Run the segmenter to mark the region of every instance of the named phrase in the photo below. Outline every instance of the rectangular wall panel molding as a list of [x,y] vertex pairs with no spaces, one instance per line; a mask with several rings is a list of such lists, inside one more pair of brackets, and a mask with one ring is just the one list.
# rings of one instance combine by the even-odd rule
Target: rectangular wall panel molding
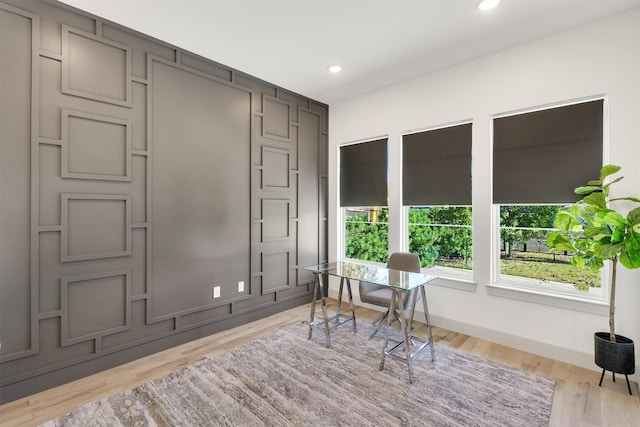
[[290,215],[290,201],[286,199],[262,199],[262,225],[261,242],[269,242],[285,240],[291,236]]
[[74,111],[62,110],[62,136],[61,177],[66,178],[123,181],[131,181],[132,147],[132,126],[131,121]]
[[86,194],[62,193],[61,198],[62,213],[61,262],[128,256],[131,254],[131,195]]
[[45,0],[0,0],[0,221],[0,404],[64,383],[65,378],[93,373],[156,351],[309,302],[312,297],[311,279],[301,268],[326,258],[328,106],[100,18]]
[[263,117],[262,136],[266,138],[289,142],[291,141],[291,107],[290,103],[284,101],[267,95],[263,95],[262,101]]
[[[150,67],[150,104],[148,108],[154,119],[151,127],[152,175],[151,181],[153,242],[151,247],[152,277],[151,319],[233,299],[233,295],[225,292],[232,284],[250,280],[250,167],[250,141],[252,93],[246,89],[161,59],[152,59]],[[221,286],[221,298],[215,302],[211,297],[212,287]]]
[[267,146],[262,146],[262,189],[266,190],[285,191],[290,190],[291,186],[290,181],[291,177],[290,166],[290,158],[291,154],[290,150],[285,150]]
[[287,289],[290,285],[289,279],[290,263],[290,251],[281,251],[277,252],[263,253],[261,262],[262,264],[262,295],[268,294],[274,292]]
[[104,336],[131,329],[131,270],[122,270],[120,271],[107,272],[61,277],[61,346],[65,346],[95,339]]
[[[320,244],[321,240],[319,235],[321,224],[320,218],[323,216],[320,210],[320,165],[319,156],[321,139],[319,134],[323,128],[320,115],[312,111],[300,107],[299,112],[299,143],[300,147],[299,166],[301,171],[312,169],[316,172],[311,176],[306,176],[300,179],[297,197],[299,210],[298,215],[297,258],[298,272],[298,280],[307,284],[312,282],[314,276],[301,268],[310,265],[317,265],[320,261]],[[309,211],[315,212],[314,216],[303,214]]]
[[[34,170],[33,151],[37,145],[39,113],[39,76],[38,57],[40,49],[40,20],[38,15],[13,6],[0,3],[0,85],[0,237],[0,316],[0,363],[4,364],[37,354],[38,349],[39,324],[37,320],[38,294],[38,278],[37,274],[38,248],[32,241],[38,236],[34,230],[38,224],[34,212],[37,208],[37,174]],[[2,376],[2,365],[0,365],[0,380]]]
[[132,103],[131,98],[131,48],[64,25],[62,25],[62,93],[68,94],[98,101],[130,107]]

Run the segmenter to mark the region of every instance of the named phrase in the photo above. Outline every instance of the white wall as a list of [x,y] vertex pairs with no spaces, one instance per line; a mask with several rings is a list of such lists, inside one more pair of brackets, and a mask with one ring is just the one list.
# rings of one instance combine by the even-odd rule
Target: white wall
[[[607,95],[609,108],[608,146],[605,161],[623,166],[625,178],[614,190],[617,196],[640,195],[640,73],[640,8],[632,12],[487,56],[397,85],[331,105],[330,136],[330,187],[329,258],[334,260],[340,257],[337,157],[340,144],[388,134],[390,146],[390,206],[400,205],[400,179],[399,172],[401,135],[408,131],[468,119],[473,121],[474,279],[477,284],[475,293],[433,285],[428,287],[429,307],[435,324],[593,369],[593,332],[608,330],[607,316],[490,295],[486,285],[491,284],[491,158],[490,119],[493,114],[598,95]],[[640,345],[640,270],[631,271],[621,268],[619,272],[617,311],[617,332],[630,338]],[[391,210],[390,236],[398,236],[400,210]],[[391,251],[401,249],[399,238],[393,237],[390,243]]]

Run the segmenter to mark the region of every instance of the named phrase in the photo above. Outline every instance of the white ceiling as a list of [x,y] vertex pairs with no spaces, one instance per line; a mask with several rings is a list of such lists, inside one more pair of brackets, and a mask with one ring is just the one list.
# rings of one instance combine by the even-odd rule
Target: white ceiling
[[[477,10],[478,0],[63,0],[62,2],[102,17],[298,93],[329,104],[534,39],[640,7],[640,0],[503,0],[497,8],[486,13]],[[330,64],[341,64],[343,72],[331,75],[326,69]]]

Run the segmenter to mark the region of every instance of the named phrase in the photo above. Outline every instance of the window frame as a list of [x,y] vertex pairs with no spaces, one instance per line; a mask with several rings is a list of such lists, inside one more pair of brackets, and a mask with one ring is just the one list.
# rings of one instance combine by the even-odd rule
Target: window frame
[[[588,291],[581,291],[562,286],[550,285],[540,286],[540,280],[517,276],[501,275],[500,270],[501,265],[500,252],[500,207],[507,204],[495,204],[492,197],[491,206],[491,269],[490,273],[491,283],[487,285],[489,294],[504,297],[516,299],[596,314],[606,315],[608,309],[610,282],[610,262],[605,262],[605,266],[600,270],[601,288],[593,288]],[[557,108],[575,104],[599,100],[603,101],[602,123],[603,127],[602,146],[602,164],[608,164],[609,130],[608,99],[606,95],[597,95],[588,97],[516,110],[492,115],[490,119],[492,172],[494,167],[493,161],[494,119],[543,110]]]
[[[470,199],[470,206],[472,211],[471,234],[471,249],[474,254],[474,250],[473,193],[472,165],[473,159],[473,133],[474,119],[459,120],[404,132],[400,134],[400,164],[399,173],[402,184],[400,190],[401,198],[400,202],[402,215],[400,223],[401,231],[400,240],[403,250],[409,251],[409,212],[412,207],[418,207],[422,205],[406,205],[402,197],[404,193],[404,137],[426,132],[443,130],[449,128],[466,126],[470,126],[471,136],[469,158],[470,159],[469,170],[471,192]],[[471,270],[450,267],[434,266],[422,268],[423,271],[429,271],[434,273],[444,280],[439,281],[439,283],[453,283],[458,282],[462,284],[451,286],[465,290],[475,290],[475,281],[473,269],[473,257]],[[464,206],[462,205],[450,204],[451,207]],[[434,207],[441,207],[445,205],[434,205]]]
[[[338,228],[339,258],[343,259],[375,264],[380,265],[379,263],[351,258],[346,258],[346,211],[351,208],[385,208],[389,210],[389,216],[391,216],[391,211],[389,205],[389,175],[390,165],[389,161],[390,153],[390,138],[388,134],[381,135],[357,140],[344,143],[337,146],[338,195],[337,196],[339,217],[337,222]],[[370,143],[375,143],[385,139],[386,149],[386,182],[387,204],[384,206],[342,206],[341,201],[341,182],[342,178],[341,174],[342,150],[344,147]],[[390,248],[388,244],[386,252],[390,252]]]

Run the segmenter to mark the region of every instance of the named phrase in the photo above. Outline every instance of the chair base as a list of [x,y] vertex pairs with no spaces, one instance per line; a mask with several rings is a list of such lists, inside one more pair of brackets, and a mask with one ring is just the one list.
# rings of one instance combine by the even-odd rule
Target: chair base
[[[388,308],[384,313],[379,316],[372,324],[376,327],[370,335],[369,340],[373,339],[377,334],[384,324],[390,312]],[[395,321],[401,322],[398,314],[396,310],[394,313],[394,319],[392,319],[392,322]]]

